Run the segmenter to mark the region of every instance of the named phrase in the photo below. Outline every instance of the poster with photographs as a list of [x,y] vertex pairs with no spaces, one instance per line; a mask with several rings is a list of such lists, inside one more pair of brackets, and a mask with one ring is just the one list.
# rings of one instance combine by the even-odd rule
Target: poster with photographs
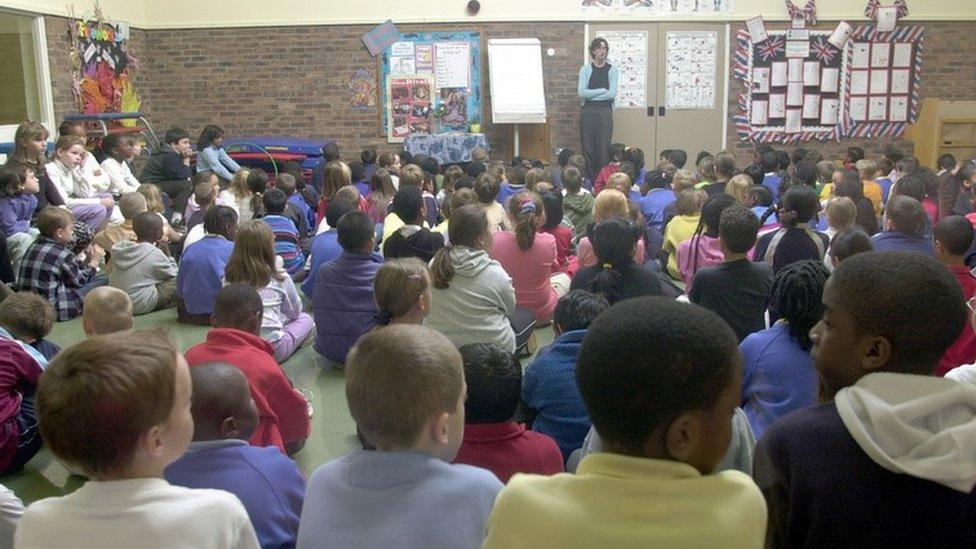
[[717,33],[713,31],[704,31],[686,32],[667,32],[666,43],[666,108],[671,109],[714,109],[716,101],[717,55]]
[[646,108],[647,53],[648,33],[644,31],[620,30],[622,31],[603,31],[598,36],[603,38],[607,41],[609,48],[608,60],[612,65],[617,67],[619,71],[618,93],[614,102],[614,107],[620,109]]
[[459,87],[457,88],[443,88],[439,89],[439,97],[441,108],[443,114],[440,120],[441,130],[447,129],[457,131],[463,131],[467,129],[468,125],[468,93],[467,88]]
[[661,15],[666,14],[680,14],[684,15],[721,13],[732,12],[732,0],[581,0],[581,10],[586,13],[609,14]]
[[389,75],[386,82],[387,94],[389,99],[387,112],[388,140],[392,142],[403,142],[410,133],[430,133],[432,127],[434,82],[432,77],[427,75],[399,76]]

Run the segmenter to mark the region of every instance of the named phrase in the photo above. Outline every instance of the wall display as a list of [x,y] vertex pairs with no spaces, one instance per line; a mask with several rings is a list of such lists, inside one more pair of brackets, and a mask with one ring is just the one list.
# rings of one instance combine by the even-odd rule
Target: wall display
[[430,133],[433,119],[434,79],[428,75],[414,75],[406,76],[388,75],[386,82],[386,89],[389,100],[387,104],[388,141],[393,142],[401,142],[412,133]]
[[619,69],[618,91],[614,104],[614,108],[647,108],[646,78],[648,31],[623,31],[604,31],[598,35],[607,41],[609,48],[608,61]]
[[670,13],[681,14],[699,14],[726,13],[732,11],[732,0],[581,0],[581,8],[583,12],[614,14],[666,14]]
[[817,22],[815,0],[808,0],[803,8],[798,7],[790,0],[786,0],[786,6],[791,22],[792,29],[804,29],[807,25],[816,26]]
[[894,0],[893,4],[889,5],[881,5],[880,0],[869,0],[864,12],[865,16],[876,21],[876,31],[879,33],[885,33],[894,31],[899,20],[908,15],[907,0]]
[[669,109],[714,109],[716,104],[717,52],[717,31],[666,32],[666,97],[665,106]]
[[350,103],[353,109],[358,110],[367,110],[376,106],[376,92],[375,79],[370,76],[369,72],[365,69],[359,69],[354,74],[349,81]]
[[451,131],[466,131],[472,123],[480,123],[482,116],[482,80],[481,37],[478,32],[459,31],[455,32],[420,32],[400,34],[397,39],[379,55],[379,76],[382,113],[390,113],[393,106],[387,77],[429,77],[433,87],[429,100],[433,123],[424,124],[419,121],[394,128],[390,125],[392,117],[381,115],[381,125],[384,136],[402,141],[401,131],[441,133]]
[[[72,68],[72,92],[79,114],[93,114],[119,112],[137,112],[142,104],[132,82],[132,70],[138,67],[138,60],[128,48],[129,29],[127,24],[107,21],[97,4],[94,11],[79,19],[68,19],[70,46],[69,56]],[[137,120],[121,120],[121,125],[134,126]]]

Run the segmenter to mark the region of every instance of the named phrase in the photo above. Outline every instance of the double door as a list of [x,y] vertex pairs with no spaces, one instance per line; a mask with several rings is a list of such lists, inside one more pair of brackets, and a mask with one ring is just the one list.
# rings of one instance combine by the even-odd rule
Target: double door
[[[628,67],[621,73],[614,113],[614,130],[613,141],[639,147],[644,151],[647,168],[653,168],[661,151],[668,149],[682,149],[688,153],[689,161],[686,167],[691,168],[698,152],[704,150],[714,154],[725,147],[727,107],[727,25],[712,23],[637,22],[633,23],[591,23],[586,26],[586,44],[598,37],[605,37],[611,45],[607,61],[620,67]],[[669,70],[667,57],[670,32],[672,67],[689,68],[688,51],[692,57],[691,70]],[[672,78],[672,99],[668,99],[668,79]],[[588,52],[584,46],[584,62],[589,62]],[[694,104],[693,108],[670,108],[676,105],[685,106]],[[678,78],[684,78],[684,85],[675,85]],[[704,43],[690,44],[698,36]],[[689,79],[697,80],[699,84],[689,85]],[[643,72],[638,63],[643,56]],[[706,107],[707,98],[712,97],[712,103]],[[633,53],[642,51],[647,53],[642,56]],[[639,81],[643,76],[643,91]]]

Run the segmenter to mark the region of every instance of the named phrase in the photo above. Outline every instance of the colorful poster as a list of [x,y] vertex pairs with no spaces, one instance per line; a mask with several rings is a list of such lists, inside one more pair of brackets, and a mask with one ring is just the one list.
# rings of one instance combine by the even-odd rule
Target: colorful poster
[[353,109],[358,110],[366,110],[376,106],[376,94],[375,77],[370,76],[369,72],[364,69],[358,69],[349,81],[350,102]]
[[455,43],[438,43],[434,44],[435,52],[434,58],[436,83],[439,88],[467,88],[469,84],[469,78],[471,63],[471,56],[469,44],[457,42]]
[[440,120],[440,130],[446,130],[466,131],[468,126],[468,114],[467,110],[468,100],[468,92],[466,88],[441,88],[439,91],[439,106],[437,107]]
[[581,8],[583,12],[609,14],[631,14],[640,15],[663,14],[709,14],[731,12],[732,8],[732,0],[581,0]]
[[388,141],[393,142],[402,142],[410,133],[430,133],[432,128],[433,106],[433,78],[427,75],[399,76],[389,75],[386,80],[387,94],[389,98],[387,115],[388,123]]
[[598,35],[607,41],[609,48],[608,61],[619,69],[618,93],[614,104],[615,108],[646,108],[647,52],[648,33],[644,31],[606,31]]
[[715,107],[716,101],[717,57],[717,31],[699,31],[683,32],[668,32],[666,42],[666,100],[665,104],[668,109],[711,109]]

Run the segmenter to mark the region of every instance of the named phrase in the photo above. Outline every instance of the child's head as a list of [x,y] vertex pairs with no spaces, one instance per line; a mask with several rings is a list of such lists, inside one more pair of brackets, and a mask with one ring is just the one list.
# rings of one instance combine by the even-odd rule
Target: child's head
[[631,184],[633,184],[638,180],[640,173],[635,164],[629,161],[625,160],[620,162],[618,166],[618,173],[622,173],[627,175],[630,180]]
[[483,173],[477,177],[473,190],[477,196],[480,203],[488,205],[495,201],[500,191],[500,186],[499,181],[492,177],[487,173]]
[[789,167],[791,163],[791,159],[790,154],[786,151],[781,150],[776,152],[778,161],[778,170],[785,172]]
[[877,160],[878,172],[878,177],[886,177],[890,174],[893,169],[894,165],[892,161],[886,157],[883,157]]
[[541,193],[540,197],[543,203],[545,215],[545,223],[541,226],[541,230],[550,230],[559,226],[562,222],[564,217],[563,198],[562,193],[550,190]]
[[633,164],[638,172],[639,172],[645,168],[645,155],[643,150],[637,147],[628,147],[624,154],[623,160]]
[[701,217],[697,231],[698,235],[703,233],[716,239],[719,235],[719,230],[722,213],[729,207],[736,204],[735,199],[725,193],[720,193],[707,198],[701,208]]
[[750,209],[737,203],[725,209],[721,214],[719,228],[720,246],[725,254],[745,254],[755,244],[760,226],[760,221]]
[[362,336],[350,352],[346,367],[346,395],[350,412],[365,440],[380,451],[417,450],[430,453],[446,461],[453,461],[462,440],[464,420],[465,379],[461,356],[451,342],[438,331],[419,325],[399,324],[376,329]]
[[752,181],[754,186],[762,185],[764,178],[764,171],[761,165],[757,164],[750,164],[743,169],[742,173],[748,176]]
[[365,165],[371,165],[376,163],[377,159],[377,154],[374,148],[367,148],[363,149],[360,155],[360,161]]
[[701,180],[712,182],[716,181],[715,159],[709,156],[704,158],[699,162],[697,167]]
[[736,202],[742,205],[749,205],[749,190],[753,185],[751,178],[743,174],[733,176],[725,185],[725,192],[734,198]]
[[773,204],[773,196],[769,189],[761,185],[755,185],[749,189],[749,204],[753,207],[759,206],[764,207],[771,207]]
[[521,395],[522,371],[520,364],[511,353],[494,344],[488,343],[474,343],[460,347],[459,352],[462,358],[467,392],[465,403],[465,424],[478,424],[503,423],[511,421],[518,407]]
[[899,195],[891,198],[886,206],[885,229],[899,231],[911,235],[919,235],[924,228],[927,216],[923,207],[917,200],[903,195]]
[[163,221],[157,214],[150,212],[144,212],[137,215],[133,220],[133,231],[136,235],[138,242],[153,243],[160,241],[163,237],[164,233]]
[[337,225],[337,233],[338,241],[344,251],[352,253],[371,253],[375,247],[375,236],[374,225],[368,215],[358,210],[347,213],[340,218]]
[[138,192],[130,192],[122,195],[119,200],[119,209],[124,219],[131,220],[135,218],[138,214],[148,211],[148,203],[145,196]]
[[520,165],[516,165],[506,169],[506,176],[508,181],[511,186],[523,186],[525,183],[526,169]]
[[487,166],[483,163],[469,163],[466,167],[464,171],[465,175],[470,176],[468,177],[476,178],[482,174],[487,172]]
[[855,166],[862,180],[874,180],[878,173],[878,165],[874,160],[868,159],[863,159],[856,162]]
[[144,183],[138,186],[136,191],[144,197],[146,201],[148,211],[156,213],[164,213],[165,207],[160,189],[155,184],[149,183]]
[[[464,175],[464,171],[457,165],[451,165],[446,168],[444,172],[443,189],[448,193],[453,192],[457,183]],[[502,167],[502,176],[500,180],[504,178],[504,167]]]
[[366,166],[360,161],[356,160],[349,163],[348,165],[350,172],[350,177],[352,182],[357,183],[365,181],[366,171]]
[[250,194],[263,194],[267,189],[269,179],[267,172],[259,168],[252,168],[247,176],[246,183]]
[[84,298],[82,320],[83,331],[87,337],[110,334],[130,330],[133,326],[133,305],[130,297],[125,291],[111,286],[101,286],[90,291]]
[[332,161],[327,163],[324,169],[322,197],[327,200],[331,200],[341,188],[352,183],[351,172],[346,164],[339,161]]
[[267,190],[263,195],[262,200],[265,210],[268,215],[283,215],[287,204],[288,198],[284,191],[278,188],[273,188]]
[[518,247],[524,251],[529,249],[534,245],[536,233],[545,223],[545,212],[540,195],[527,190],[516,195],[509,200],[508,209],[508,215],[514,226]]
[[794,166],[802,161],[807,157],[808,151],[801,147],[796,147],[789,153],[791,162]]
[[762,154],[762,163],[761,161],[762,168],[765,173],[773,173],[779,170],[779,157],[776,151],[772,150],[768,150]]
[[658,170],[651,170],[646,173],[643,190],[645,193],[655,189],[667,189],[671,188],[672,181],[665,172]]
[[275,184],[276,188],[285,193],[286,197],[291,197],[296,191],[298,186],[296,177],[289,173],[280,173],[277,178]]
[[222,287],[217,294],[211,319],[212,326],[216,328],[232,328],[256,335],[260,334],[263,315],[263,304],[260,296],[255,288],[247,284],[231,283]]
[[475,250],[486,251],[490,249],[492,244],[492,238],[485,209],[475,203],[461,206],[454,201],[462,191],[457,191],[452,198],[451,216],[448,228],[448,236],[452,246],[446,246],[437,251],[431,263],[430,271],[432,287],[439,289],[445,289],[449,287],[455,271],[451,255],[453,249],[462,246]]
[[397,154],[390,152],[384,152],[378,156],[378,166],[387,169],[390,173],[394,174],[398,173],[400,166],[400,158]]
[[48,300],[33,292],[15,292],[0,302],[0,326],[17,339],[29,344],[32,344],[48,335],[53,327],[55,317],[53,308]]
[[194,177],[195,182],[193,187],[194,195],[194,199],[196,203],[201,210],[205,210],[215,204],[217,193],[211,179],[216,176],[210,172],[207,174],[198,173],[197,176],[207,175],[204,177]]
[[197,150],[202,151],[212,145],[219,148],[222,145],[224,132],[219,126],[213,125],[206,125],[200,134],[197,143]]
[[793,228],[811,221],[820,210],[819,196],[814,188],[804,185],[790,187],[782,198],[778,215],[779,222],[786,227]]
[[832,399],[839,390],[854,384],[862,377],[873,372],[891,372],[931,376],[940,358],[966,325],[969,314],[959,283],[941,263],[929,256],[915,252],[866,252],[843,260],[828,280],[823,295],[824,314],[822,319],[811,331],[813,346],[810,353],[820,374],[821,386],[827,398]]
[[576,167],[581,173],[585,173],[586,164],[585,157],[580,154],[572,154],[569,158],[566,165]]
[[471,161],[477,163],[483,163],[489,161],[489,156],[486,150],[480,147],[475,147],[477,148],[472,149],[471,156]]
[[714,164],[714,168],[716,180],[728,180],[736,174],[736,160],[734,154],[727,152],[721,152],[715,157]]
[[603,295],[578,289],[571,291],[559,299],[553,312],[553,328],[557,336],[567,332],[587,329],[596,317],[609,307],[607,300]]
[[813,163],[802,161],[795,165],[793,175],[795,184],[805,185],[812,187],[816,187],[818,176],[816,165]]
[[865,155],[863,148],[854,146],[847,148],[845,156],[845,161],[847,162],[857,164],[855,163],[863,159]]
[[579,388],[591,420],[607,451],[632,456],[672,460],[687,463],[703,474],[712,473],[726,452],[731,438],[731,419],[740,400],[741,370],[736,337],[727,323],[714,313],[703,308],[663,298],[644,297],[622,301],[599,316],[590,326],[581,346],[576,368]]
[[37,409],[41,434],[46,444],[61,461],[95,480],[161,477],[165,467],[183,455],[192,437],[193,421],[191,414],[191,383],[187,364],[168,335],[157,329],[92,337],[60,352],[50,364],[41,379],[37,394]]
[[686,151],[679,149],[674,150],[670,150],[668,156],[664,159],[666,160],[674,165],[676,169],[682,169],[685,165],[687,161],[687,155]]
[[626,197],[631,190],[632,186],[632,180],[626,173],[618,171],[609,177],[606,182],[606,189],[613,189],[619,191]]
[[39,182],[33,169],[29,166],[25,164],[18,164],[14,163],[0,167],[0,194],[10,197],[15,197],[21,194],[27,193],[31,194],[39,192]]
[[14,140],[15,149],[11,155],[10,160],[14,162],[34,164],[38,164],[43,161],[47,150],[47,140],[50,135],[46,128],[41,123],[32,121],[27,121],[20,124],[15,131]]
[[238,214],[234,209],[228,206],[220,205],[216,205],[208,209],[204,214],[203,225],[205,234],[212,235],[221,235],[231,242],[235,239],[237,231]]
[[609,152],[610,162],[619,162],[623,160],[623,155],[626,149],[626,145],[622,143],[612,143],[609,148]]
[[386,261],[377,271],[374,281],[374,296],[379,312],[381,325],[396,323],[419,323],[429,312],[431,299],[429,271],[425,263],[416,258],[403,258]]
[[241,223],[235,236],[233,250],[225,268],[225,280],[229,283],[238,283],[249,284],[256,288],[262,288],[268,285],[273,277],[280,281],[286,276],[278,272],[274,247],[274,235],[269,225],[259,219],[254,219]]
[[109,134],[101,141],[101,148],[104,154],[121,162],[127,160],[133,156],[132,145],[132,140],[127,134]]
[[75,219],[70,210],[53,206],[47,206],[40,211],[37,216],[36,226],[41,235],[47,238],[66,244],[70,241],[72,235]]
[[182,128],[176,127],[170,127],[164,135],[164,143],[181,153],[189,152],[192,146],[189,134],[187,131]]
[[824,160],[817,163],[816,162],[817,178],[818,183],[822,185],[825,184],[832,183],[834,173],[836,168],[833,162]]
[[826,206],[826,215],[829,227],[833,228],[839,231],[853,227],[855,223],[857,211],[854,203],[850,198],[844,197],[832,199]]
[[836,267],[839,263],[852,256],[860,253],[872,251],[873,249],[871,238],[868,234],[858,227],[853,227],[839,231],[831,240],[830,245],[830,254],[832,265]]
[[390,210],[398,216],[405,224],[414,225],[421,225],[426,215],[426,210],[423,196],[420,188],[411,186],[401,186],[400,190],[396,192],[390,205]]
[[936,165],[936,169],[941,170],[951,170],[955,169],[957,165],[957,161],[955,157],[951,154],[943,154],[938,157]]
[[85,153],[85,139],[74,135],[62,135],[57,140],[55,146],[55,157],[60,163],[69,168],[73,169],[81,165],[82,160]]
[[675,211],[677,215],[688,216],[699,216],[704,203],[708,197],[707,193],[703,190],[691,188],[677,193],[675,205]]
[[390,172],[384,168],[377,168],[370,181],[370,192],[380,194],[386,197],[391,197],[396,193],[396,189],[393,184],[392,178]]
[[257,428],[259,420],[259,413],[251,394],[250,386],[243,372],[231,364],[220,362],[205,362],[190,369],[192,389],[192,401],[191,411],[194,424],[193,441],[205,441],[231,439],[248,440]]
[[580,192],[582,185],[582,174],[579,169],[573,166],[568,166],[563,169],[561,176],[562,185],[569,194],[576,194]]
[[935,248],[937,257],[959,259],[966,255],[973,243],[974,231],[971,223],[964,216],[954,215],[942,218],[935,226],[934,231]]
[[823,289],[829,274],[822,261],[806,260],[791,263],[780,270],[774,278],[770,291],[770,310],[788,323],[788,328],[792,338],[796,340],[804,351],[808,351],[812,345],[809,335],[811,329],[820,319],[824,310],[821,302]]
[[326,211],[326,221],[329,227],[333,229],[337,227],[338,223],[342,216],[347,213],[359,210],[359,201],[346,199],[338,197],[331,201]]
[[594,252],[602,269],[592,280],[588,289],[594,292],[602,294],[611,303],[617,302],[621,297],[621,274],[624,268],[633,264],[638,242],[643,233],[642,227],[626,218],[615,217],[596,223],[590,230],[588,236],[593,247]]
[[462,188],[452,193],[449,197],[445,199],[441,206],[441,213],[445,219],[450,219],[452,215],[452,210],[468,205],[481,205],[480,201],[473,190],[466,188]]
[[545,182],[551,183],[549,175],[547,171],[539,168],[532,168],[525,173],[524,183],[527,191],[537,192],[537,187],[540,183]]
[[242,198],[251,194],[247,182],[251,172],[249,168],[243,167],[236,172],[229,186],[229,190],[238,198]]
[[[692,189],[699,183],[697,175],[690,170],[681,169],[683,170],[675,170],[673,177],[673,189],[675,193],[679,193],[685,190]],[[665,176],[668,173],[664,170]]]
[[424,180],[423,172],[421,168],[414,164],[407,164],[400,169],[400,188],[407,186],[422,188]]

